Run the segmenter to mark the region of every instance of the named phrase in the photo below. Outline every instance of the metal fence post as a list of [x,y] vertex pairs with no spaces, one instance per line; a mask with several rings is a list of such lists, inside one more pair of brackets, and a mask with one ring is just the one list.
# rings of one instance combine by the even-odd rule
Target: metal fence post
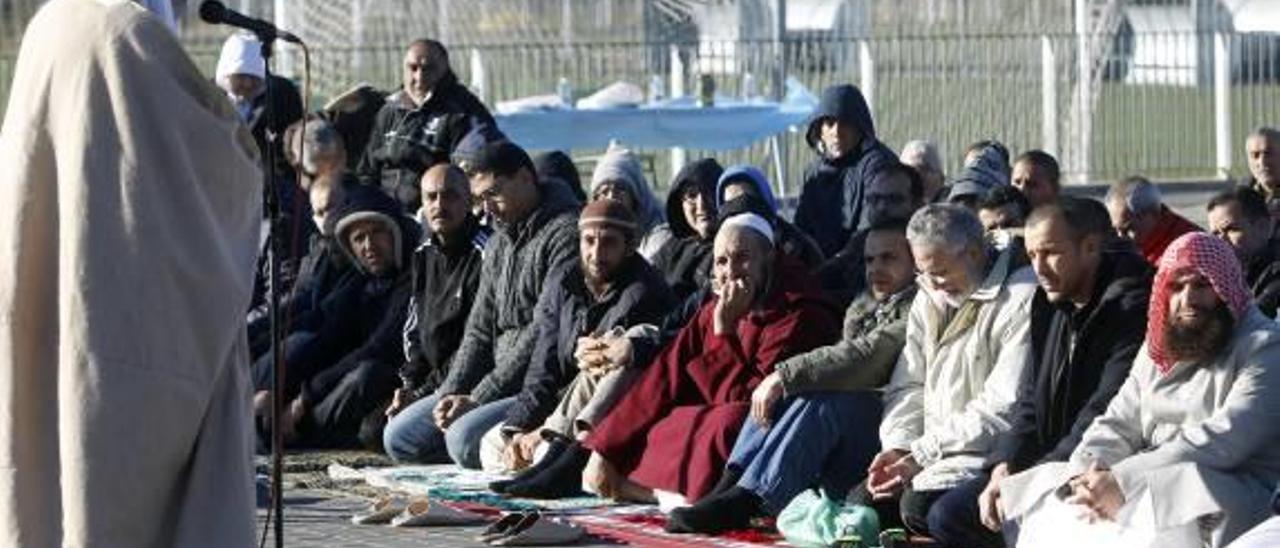
[[1229,36],[1224,33],[1214,33],[1214,85],[1216,156],[1217,177],[1224,179],[1229,178],[1232,165],[1231,88],[1231,61],[1229,47]]
[[[670,48],[670,80],[669,85],[670,89],[669,98],[677,98],[685,96],[684,77],[685,69],[678,45],[672,44]],[[671,158],[671,179],[675,177],[687,162],[687,150],[679,147],[670,148]]]
[[859,40],[859,49],[860,88],[874,120],[875,117],[875,69],[870,46],[869,40]]
[[1041,84],[1042,116],[1041,120],[1042,130],[1042,149],[1055,157],[1059,155],[1058,126],[1058,109],[1057,90],[1058,82],[1056,53],[1051,37],[1044,35],[1041,39]]

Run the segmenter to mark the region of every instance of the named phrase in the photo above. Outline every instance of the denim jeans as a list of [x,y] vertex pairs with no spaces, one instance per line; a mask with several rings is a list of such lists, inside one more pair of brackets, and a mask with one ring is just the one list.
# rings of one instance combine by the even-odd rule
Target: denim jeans
[[509,409],[517,402],[513,396],[491,402],[472,409],[449,425],[444,435],[446,447],[449,455],[456,464],[471,469],[481,469],[480,451],[484,435],[495,426],[503,422]]
[[389,420],[383,432],[383,444],[387,455],[397,462],[406,463],[439,464],[450,462],[445,446],[444,433],[435,425],[433,413],[439,398],[433,395],[421,399],[407,406]]
[[800,491],[820,485],[833,497],[841,498],[865,476],[866,469],[879,448],[878,428],[882,410],[880,398],[874,391],[860,392],[829,392],[805,394],[783,402],[775,412],[774,423],[766,429],[748,417],[730,456],[729,465],[742,472],[738,485],[762,498],[768,511],[777,515]]

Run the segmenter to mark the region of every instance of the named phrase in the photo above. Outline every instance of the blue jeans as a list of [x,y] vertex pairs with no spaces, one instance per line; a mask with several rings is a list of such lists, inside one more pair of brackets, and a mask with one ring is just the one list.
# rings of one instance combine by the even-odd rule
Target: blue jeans
[[432,412],[440,398],[433,395],[421,399],[407,406],[389,420],[383,432],[383,445],[388,456],[400,463],[440,464],[450,462],[445,447],[444,433],[436,426]]
[[987,529],[981,522],[978,497],[990,481],[990,475],[985,473],[948,491],[936,501],[927,515],[928,529],[931,536],[943,547],[984,548],[999,548],[1005,545],[1003,534]]
[[481,465],[479,456],[481,439],[486,432],[505,418],[507,411],[515,402],[514,398],[501,399],[472,409],[454,421],[444,432],[436,426],[432,413],[440,397],[434,395],[422,399],[408,406],[390,419],[384,431],[383,439],[385,451],[392,459],[401,462],[433,464],[453,462],[468,468],[479,469]]
[[766,430],[749,417],[736,442],[727,464],[743,472],[737,485],[761,497],[769,513],[778,514],[799,492],[819,485],[834,497],[841,498],[864,477],[870,462],[879,449],[878,427],[883,409],[878,394],[870,391],[855,392],[828,392],[807,394],[784,401],[774,413],[774,424]]
[[508,411],[516,402],[515,397],[509,397],[488,403],[472,409],[449,425],[444,435],[448,454],[457,465],[472,469],[481,469],[480,449],[483,436],[490,430],[504,421]]

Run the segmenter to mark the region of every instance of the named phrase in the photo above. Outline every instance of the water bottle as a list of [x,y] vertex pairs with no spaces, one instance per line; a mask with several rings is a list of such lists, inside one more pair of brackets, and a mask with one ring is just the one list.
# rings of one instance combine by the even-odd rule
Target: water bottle
[[567,108],[574,108],[573,97],[573,88],[569,81],[566,77],[560,77],[557,86],[557,94]]
[[656,105],[664,99],[664,85],[662,77],[656,73],[650,76],[648,87],[649,103],[651,105]]

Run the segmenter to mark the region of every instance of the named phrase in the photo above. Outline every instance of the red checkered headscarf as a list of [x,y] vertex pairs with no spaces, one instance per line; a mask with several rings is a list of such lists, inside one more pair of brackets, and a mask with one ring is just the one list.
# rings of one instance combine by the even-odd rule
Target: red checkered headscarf
[[1172,284],[1176,274],[1190,268],[1206,278],[1220,299],[1226,303],[1234,319],[1239,323],[1253,302],[1252,294],[1245,280],[1240,263],[1230,245],[1221,239],[1202,232],[1192,232],[1184,235],[1173,241],[1163,253],[1154,280],[1146,335],[1149,355],[1161,373],[1166,374],[1173,368],[1174,361],[1167,353],[1165,346],[1165,327],[1169,311],[1169,300],[1172,293]]

